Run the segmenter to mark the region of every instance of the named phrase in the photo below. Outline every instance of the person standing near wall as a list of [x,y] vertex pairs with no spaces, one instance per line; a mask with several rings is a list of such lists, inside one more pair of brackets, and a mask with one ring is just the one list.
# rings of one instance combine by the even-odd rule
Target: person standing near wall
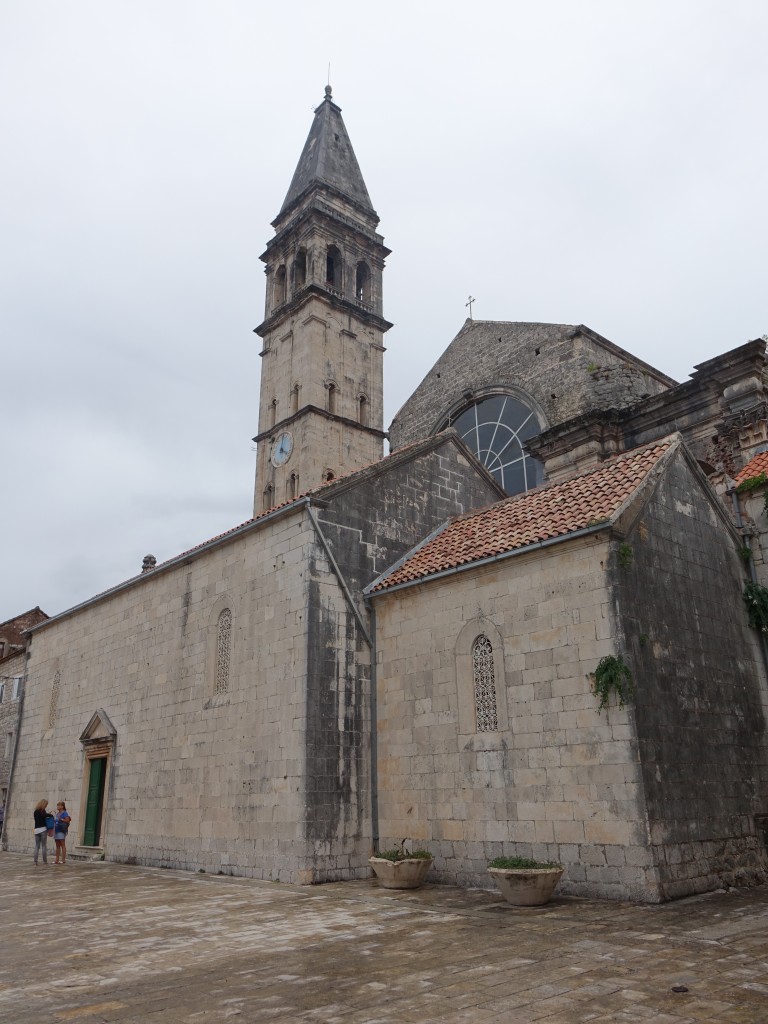
[[34,810],[34,834],[35,840],[34,863],[37,867],[39,854],[42,849],[43,863],[47,864],[47,837],[48,827],[46,821],[46,809],[48,804],[47,800],[44,799],[39,801]]
[[64,801],[60,801],[57,805],[55,817],[54,834],[56,852],[55,855],[55,864],[66,864],[66,840],[71,819],[66,808]]

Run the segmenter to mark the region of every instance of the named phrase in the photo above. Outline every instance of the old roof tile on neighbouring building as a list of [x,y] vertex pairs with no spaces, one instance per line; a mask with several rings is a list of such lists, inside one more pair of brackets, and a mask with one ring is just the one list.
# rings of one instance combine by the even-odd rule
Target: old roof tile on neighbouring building
[[768,477],[768,452],[761,452],[754,456],[740,472],[736,475],[735,480],[736,484],[738,485],[749,479],[756,477],[763,473]]

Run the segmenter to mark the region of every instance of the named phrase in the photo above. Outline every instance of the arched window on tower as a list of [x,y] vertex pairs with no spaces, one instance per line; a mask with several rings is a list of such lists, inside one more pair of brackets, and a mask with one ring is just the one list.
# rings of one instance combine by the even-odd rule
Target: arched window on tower
[[294,500],[298,494],[298,474],[294,472],[290,474],[287,483],[287,500]]
[[305,287],[307,275],[307,256],[306,249],[302,248],[296,252],[293,270],[294,286],[295,291]]
[[326,383],[327,393],[327,411],[332,414],[336,414],[337,398],[337,386],[332,380]]
[[286,300],[286,289],[287,275],[285,265],[281,265],[278,269],[275,276],[274,293],[274,303],[276,307],[282,305]]
[[267,511],[274,507],[274,489],[271,483],[264,488],[263,503],[263,511]]
[[273,398],[270,404],[269,409],[269,427],[274,427],[277,421],[277,399]]
[[342,290],[342,258],[339,249],[334,245],[330,245],[327,250],[326,259],[326,286],[338,291]]
[[358,398],[358,423],[363,426],[368,426],[368,417],[369,403],[367,398],[364,394],[360,394]]
[[480,634],[475,640],[472,646],[472,662],[476,724],[477,732],[494,732],[498,730],[498,722],[493,654],[493,649],[490,641],[485,634]]
[[355,296],[358,302],[369,304],[371,300],[371,275],[369,267],[363,260],[357,263],[356,273]]
[[297,414],[299,407],[299,395],[300,387],[298,383],[295,383],[291,391],[291,410],[292,414]]

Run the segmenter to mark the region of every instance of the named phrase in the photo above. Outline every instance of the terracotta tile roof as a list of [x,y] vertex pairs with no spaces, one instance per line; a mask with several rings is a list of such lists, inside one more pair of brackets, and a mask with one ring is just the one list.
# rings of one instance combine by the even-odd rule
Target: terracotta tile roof
[[761,473],[765,473],[768,477],[768,452],[761,452],[754,456],[738,474],[735,478],[736,484],[740,484],[746,480],[757,476]]
[[573,533],[612,519],[644,480],[648,473],[676,442],[671,436],[650,446],[630,452],[575,477],[509,498],[482,510],[451,520],[439,534],[416,550],[370,589],[375,592],[428,577],[441,572],[555,538],[564,538]]

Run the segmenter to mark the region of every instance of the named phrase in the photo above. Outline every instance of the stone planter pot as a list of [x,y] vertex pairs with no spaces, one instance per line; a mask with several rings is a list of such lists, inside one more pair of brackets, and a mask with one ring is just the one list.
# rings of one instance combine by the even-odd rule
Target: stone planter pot
[[433,862],[433,858],[407,858],[397,861],[392,861],[388,859],[373,856],[369,858],[369,863],[374,871],[381,887],[395,889],[413,889],[422,885]]
[[495,881],[506,901],[515,906],[539,906],[548,903],[564,871],[562,867],[544,868],[518,868],[512,869],[488,868],[489,873]]

